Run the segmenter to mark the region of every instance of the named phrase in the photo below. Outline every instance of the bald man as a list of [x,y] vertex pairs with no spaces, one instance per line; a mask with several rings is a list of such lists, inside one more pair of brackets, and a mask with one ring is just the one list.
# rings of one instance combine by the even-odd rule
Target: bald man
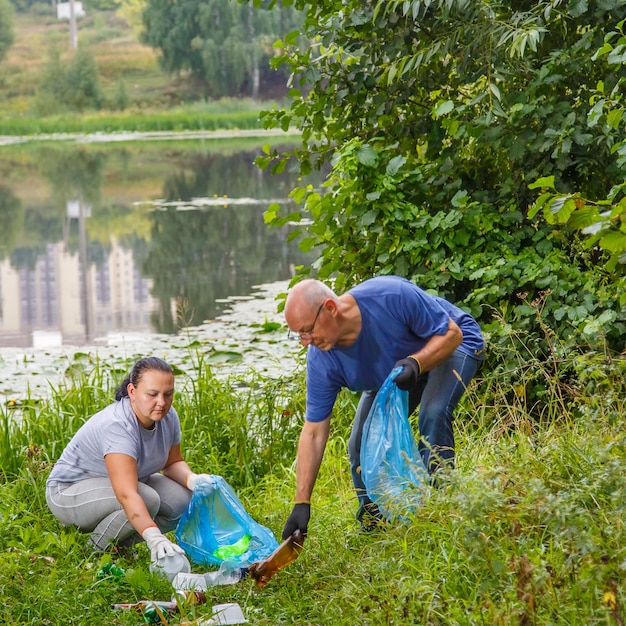
[[296,469],[297,486],[294,507],[285,525],[282,536],[287,539],[296,529],[306,535],[310,514],[310,501],[329,434],[331,413],[338,394],[342,387],[361,393],[349,442],[349,450],[352,478],[359,502],[357,518],[364,530],[374,530],[383,520],[380,511],[368,496],[361,475],[360,449],[363,426],[378,390],[393,368],[400,365],[403,369],[394,380],[398,387],[409,391],[409,410],[411,414],[418,406],[419,449],[424,465],[431,474],[454,463],[453,411],[483,360],[484,342],[479,326],[474,318],[443,298],[430,295],[406,279],[394,275],[368,279],[339,297],[325,283],[312,279],[304,280],[293,287],[287,297],[284,312],[290,335],[307,347],[306,400],[305,422],[299,440]]

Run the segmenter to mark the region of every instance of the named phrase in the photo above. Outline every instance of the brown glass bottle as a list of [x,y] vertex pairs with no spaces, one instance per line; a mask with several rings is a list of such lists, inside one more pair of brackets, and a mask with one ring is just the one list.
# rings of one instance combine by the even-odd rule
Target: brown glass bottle
[[255,580],[256,586],[265,586],[274,574],[295,560],[299,555],[302,550],[304,541],[304,536],[298,529],[295,532],[278,546],[270,556],[263,560],[250,565],[248,571],[249,576]]

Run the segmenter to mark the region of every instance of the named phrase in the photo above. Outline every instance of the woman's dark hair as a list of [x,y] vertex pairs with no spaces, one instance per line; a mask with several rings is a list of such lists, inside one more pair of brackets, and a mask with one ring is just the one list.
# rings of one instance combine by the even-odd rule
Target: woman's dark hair
[[157,371],[174,374],[171,366],[163,360],[157,357],[145,357],[136,362],[129,374],[116,389],[115,394],[115,400],[119,401],[123,398],[128,396],[128,384],[131,383],[136,387],[146,371]]

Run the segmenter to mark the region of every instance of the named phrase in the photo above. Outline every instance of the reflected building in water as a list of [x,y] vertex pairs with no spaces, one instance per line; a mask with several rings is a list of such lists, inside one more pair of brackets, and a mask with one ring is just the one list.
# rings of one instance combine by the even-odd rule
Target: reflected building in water
[[271,204],[292,204],[288,192],[303,183],[297,171],[274,176],[265,175],[253,163],[261,147],[233,151],[230,145],[195,143],[173,146],[148,142],[138,145],[77,148],[46,144],[22,153],[17,147],[4,161],[0,152],[0,173],[8,173],[0,187],[0,347],[40,347],[100,343],[113,335],[142,334],[175,334],[183,327],[195,327],[220,315],[228,306],[225,299],[249,295],[255,287],[292,277],[296,266],[309,264],[316,253],[298,249],[292,222],[277,228],[268,228],[263,216]]
[[44,254],[37,258],[34,268],[23,267],[16,270],[7,258],[0,263],[0,341],[3,346],[26,347],[42,347],[71,343],[84,344],[104,335],[123,329],[128,332],[150,332],[152,316],[159,304],[150,294],[151,280],[143,277],[135,264],[132,251],[124,248],[116,240],[112,240],[109,254],[104,263],[97,265],[83,265],[80,253],[69,253],[63,241],[47,244]]

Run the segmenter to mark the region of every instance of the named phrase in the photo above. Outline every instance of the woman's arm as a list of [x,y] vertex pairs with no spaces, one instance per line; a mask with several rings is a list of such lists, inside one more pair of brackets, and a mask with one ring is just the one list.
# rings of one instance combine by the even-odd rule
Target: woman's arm
[[189,478],[193,473],[188,464],[183,459],[179,443],[171,448],[166,464],[162,472],[165,476],[186,487],[187,487]]
[[150,526],[154,526],[154,522],[148,511],[144,501],[138,491],[138,485],[137,464],[135,459],[128,455],[120,453],[110,453],[105,456],[105,463],[115,495],[122,506],[130,523],[139,534],[143,534],[144,530]]

